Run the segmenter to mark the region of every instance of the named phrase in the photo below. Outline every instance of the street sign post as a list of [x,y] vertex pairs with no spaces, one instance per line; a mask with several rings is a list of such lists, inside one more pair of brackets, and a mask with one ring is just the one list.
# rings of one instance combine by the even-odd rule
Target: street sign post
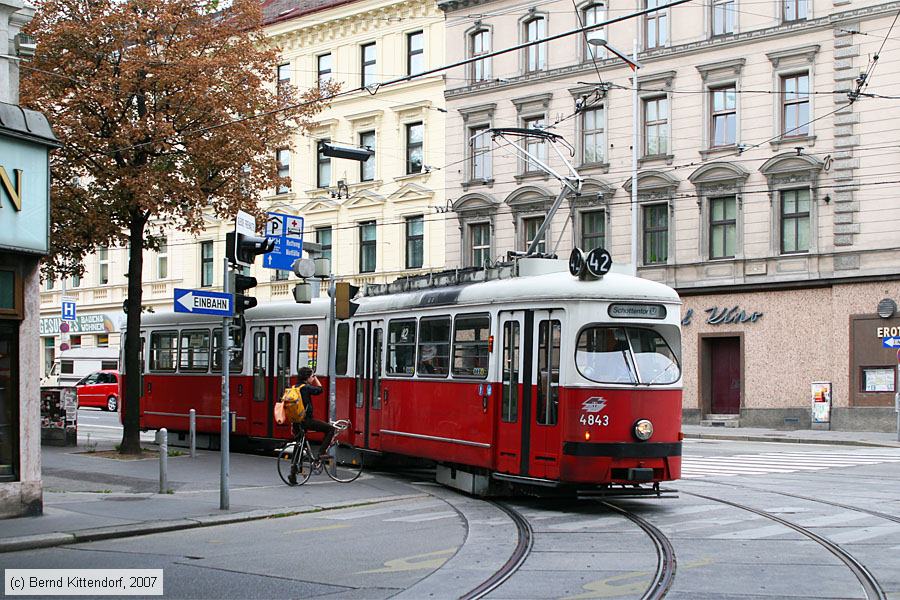
[[275,245],[273,251],[265,255],[262,263],[265,268],[291,271],[294,261],[302,257],[304,221],[303,217],[271,212],[267,213],[265,234],[267,239],[274,240]]
[[61,319],[64,321],[76,321],[76,300],[71,298],[63,298],[61,302]]
[[175,312],[218,316],[223,317],[231,317],[234,313],[233,295],[229,293],[224,293],[201,290],[174,288],[174,308]]

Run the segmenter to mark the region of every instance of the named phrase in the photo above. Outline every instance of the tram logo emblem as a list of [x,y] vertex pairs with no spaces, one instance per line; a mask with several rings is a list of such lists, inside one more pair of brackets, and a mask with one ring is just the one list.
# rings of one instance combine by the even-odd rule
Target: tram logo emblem
[[592,413],[597,413],[602,411],[605,407],[607,402],[604,398],[600,397],[590,397],[583,403],[582,408],[583,412]]

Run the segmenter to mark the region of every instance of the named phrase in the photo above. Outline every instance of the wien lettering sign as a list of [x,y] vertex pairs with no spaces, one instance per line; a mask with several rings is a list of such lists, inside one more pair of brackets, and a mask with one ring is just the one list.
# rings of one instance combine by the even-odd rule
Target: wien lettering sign
[[[6,169],[0,164],[0,187],[5,192],[4,196],[9,199],[13,206],[17,211],[21,211],[22,207],[23,187],[22,188],[23,172],[21,169],[13,169],[15,184],[11,181]],[[0,203],[0,208],[2,208],[2,203]]]
[[48,250],[49,218],[49,187],[48,150],[46,146],[25,142],[15,138],[0,136],[0,249],[40,254],[46,254]]
[[[714,306],[706,309],[707,316],[706,323],[712,325],[733,324],[754,323],[762,317],[764,313],[755,311],[748,313],[738,306],[721,308]],[[690,325],[693,317],[694,309],[688,309],[681,322],[682,326]]]

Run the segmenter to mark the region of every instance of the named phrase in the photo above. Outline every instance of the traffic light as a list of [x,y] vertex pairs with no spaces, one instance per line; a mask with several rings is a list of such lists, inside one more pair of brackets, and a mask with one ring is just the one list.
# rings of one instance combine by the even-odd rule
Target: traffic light
[[244,266],[252,266],[257,255],[265,254],[273,251],[275,244],[275,239],[248,235],[239,233],[229,232],[226,236],[226,255],[231,263]]
[[359,287],[350,285],[348,282],[337,282],[335,285],[335,319],[342,320],[348,319],[354,315],[359,305],[352,300],[359,291]]
[[257,286],[257,281],[255,277],[232,272],[233,280],[232,290],[234,295],[234,312],[236,317],[243,314],[245,310],[253,308],[257,306],[258,302],[255,297],[245,295],[242,293]]

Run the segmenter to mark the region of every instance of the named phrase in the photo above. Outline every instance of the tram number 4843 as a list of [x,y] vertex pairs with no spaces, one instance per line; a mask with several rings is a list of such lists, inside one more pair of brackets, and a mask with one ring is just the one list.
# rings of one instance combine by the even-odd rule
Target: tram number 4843
[[586,414],[582,413],[579,420],[582,425],[586,425],[590,426],[594,425],[603,426],[608,426],[609,423],[609,419],[608,415],[602,415]]

